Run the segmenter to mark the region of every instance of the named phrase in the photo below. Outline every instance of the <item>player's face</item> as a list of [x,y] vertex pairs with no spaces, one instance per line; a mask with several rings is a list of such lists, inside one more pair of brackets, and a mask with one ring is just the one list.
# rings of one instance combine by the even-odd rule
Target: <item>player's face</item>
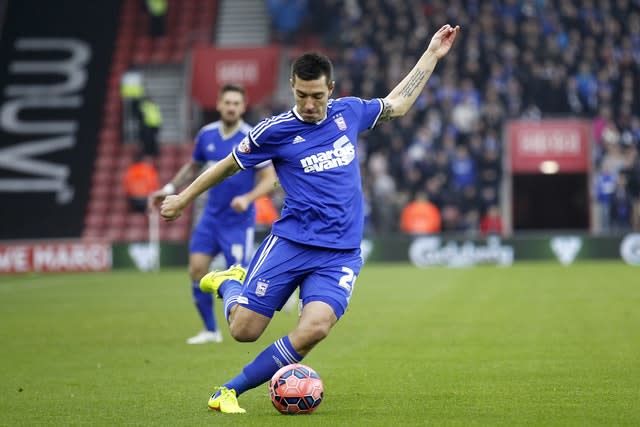
[[334,86],[334,82],[327,83],[325,75],[320,78],[315,80],[303,80],[294,76],[292,83],[292,88],[296,104],[297,111],[305,122],[310,122],[314,123],[324,119],[326,114],[328,99],[332,92]]
[[233,125],[239,121],[246,108],[244,97],[241,93],[234,91],[227,91],[218,99],[217,110],[220,113],[221,119],[226,125]]

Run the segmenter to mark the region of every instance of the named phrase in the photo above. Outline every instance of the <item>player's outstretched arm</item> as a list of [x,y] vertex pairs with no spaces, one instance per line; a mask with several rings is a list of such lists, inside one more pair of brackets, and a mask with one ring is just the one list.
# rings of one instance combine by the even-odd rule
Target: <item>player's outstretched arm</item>
[[446,55],[449,51],[456,37],[460,30],[460,26],[452,27],[448,24],[440,28],[433,36],[427,48],[411,71],[383,100],[383,110],[378,121],[381,122],[389,120],[393,118],[403,116],[412,106],[426,84],[434,69],[438,60]]
[[150,194],[148,198],[148,208],[150,211],[156,208],[159,208],[161,203],[166,196],[174,194],[176,190],[189,183],[197,176],[203,165],[192,160],[189,162],[183,165],[173,178],[162,188]]
[[181,215],[183,210],[201,194],[208,189],[218,184],[228,177],[236,173],[240,168],[230,153],[229,155],[209,168],[204,172],[179,194],[167,196],[162,203],[160,211],[161,216],[166,220],[175,220]]
[[277,184],[277,176],[274,168],[270,163],[269,166],[262,168],[257,171],[257,182],[251,191],[233,198],[230,204],[232,208],[238,212],[242,212],[246,211],[251,203],[258,198],[269,193],[275,189]]

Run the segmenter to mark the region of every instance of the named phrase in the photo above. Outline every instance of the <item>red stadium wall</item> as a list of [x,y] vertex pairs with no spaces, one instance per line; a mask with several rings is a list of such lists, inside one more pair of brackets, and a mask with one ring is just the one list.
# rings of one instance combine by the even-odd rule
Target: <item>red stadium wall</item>
[[270,96],[276,88],[280,52],[280,48],[276,46],[271,46],[256,48],[221,48],[205,46],[194,48],[193,58],[191,95],[204,109],[212,109],[216,107],[218,89],[226,83],[242,84],[247,89],[248,99],[251,104],[258,104]]

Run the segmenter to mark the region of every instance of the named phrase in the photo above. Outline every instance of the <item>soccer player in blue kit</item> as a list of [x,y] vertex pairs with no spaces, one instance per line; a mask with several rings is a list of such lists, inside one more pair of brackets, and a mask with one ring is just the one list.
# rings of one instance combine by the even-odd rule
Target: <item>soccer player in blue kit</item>
[[[204,292],[199,288],[200,279],[208,272],[213,257],[219,253],[223,254],[228,267],[235,264],[247,266],[253,254],[256,211],[252,202],[258,197],[272,191],[277,180],[274,169],[270,162],[265,162],[255,169],[244,171],[227,180],[223,185],[213,188],[209,192],[206,205],[200,219],[192,233],[189,250],[189,274],[191,279],[193,301],[205,327],[200,333],[186,340],[190,344],[202,344],[222,341],[222,336],[217,327],[214,312],[212,295]],[[155,206],[168,195],[174,194],[175,189],[192,182],[206,164],[222,160],[245,138],[251,127],[241,119],[247,105],[244,87],[227,83],[221,88],[218,95],[217,110],[220,114],[220,119],[203,127],[197,135],[191,161],[186,163],[163,189],[151,194],[149,198],[150,209]]]
[[237,400],[238,395],[267,381],[282,366],[299,362],[323,339],[346,310],[361,266],[360,245],[363,229],[363,198],[356,146],[357,134],[380,123],[405,114],[414,103],[435,68],[437,61],[448,53],[461,28],[444,25],[433,36],[427,48],[409,74],[384,98],[365,100],[354,97],[329,99],[334,87],[331,62],[321,54],[307,53],[296,59],[292,65],[291,82],[295,103],[293,110],[259,122],[230,155],[205,172],[180,194],[167,197],[162,205],[161,216],[172,221],[202,192],[238,172],[271,159],[286,196],[280,219],[274,223],[271,235],[264,240],[246,271],[238,265],[224,271],[208,273],[201,281],[201,289],[222,297],[231,335],[239,342],[251,342],[257,340],[294,290],[299,287],[303,307],[297,326],[289,333],[266,348],[244,367],[240,373],[217,389],[208,402],[209,408],[224,413],[244,413]]

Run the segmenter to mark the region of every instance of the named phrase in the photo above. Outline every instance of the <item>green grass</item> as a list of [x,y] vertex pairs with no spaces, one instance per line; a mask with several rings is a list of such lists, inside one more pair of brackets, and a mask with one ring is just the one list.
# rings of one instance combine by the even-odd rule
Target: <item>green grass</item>
[[409,425],[540,425],[640,425],[640,270],[618,263],[586,263],[565,267],[552,264],[520,264],[510,268],[418,269],[405,265],[367,265],[359,277],[350,309],[330,335],[304,361],[318,371],[325,382],[325,400],[313,416],[280,416],[271,406],[265,385],[240,396],[247,415],[227,416],[206,411],[206,401],[214,386],[230,378],[262,348],[289,331],[297,321],[294,315],[278,314],[260,341],[249,344],[234,343],[225,330],[225,342],[219,345],[187,346],[183,340],[201,328],[192,307],[188,281],[184,269],[145,274],[131,271],[99,274],[0,276],[0,425],[165,425],[169,426],[248,425],[404,426]]

